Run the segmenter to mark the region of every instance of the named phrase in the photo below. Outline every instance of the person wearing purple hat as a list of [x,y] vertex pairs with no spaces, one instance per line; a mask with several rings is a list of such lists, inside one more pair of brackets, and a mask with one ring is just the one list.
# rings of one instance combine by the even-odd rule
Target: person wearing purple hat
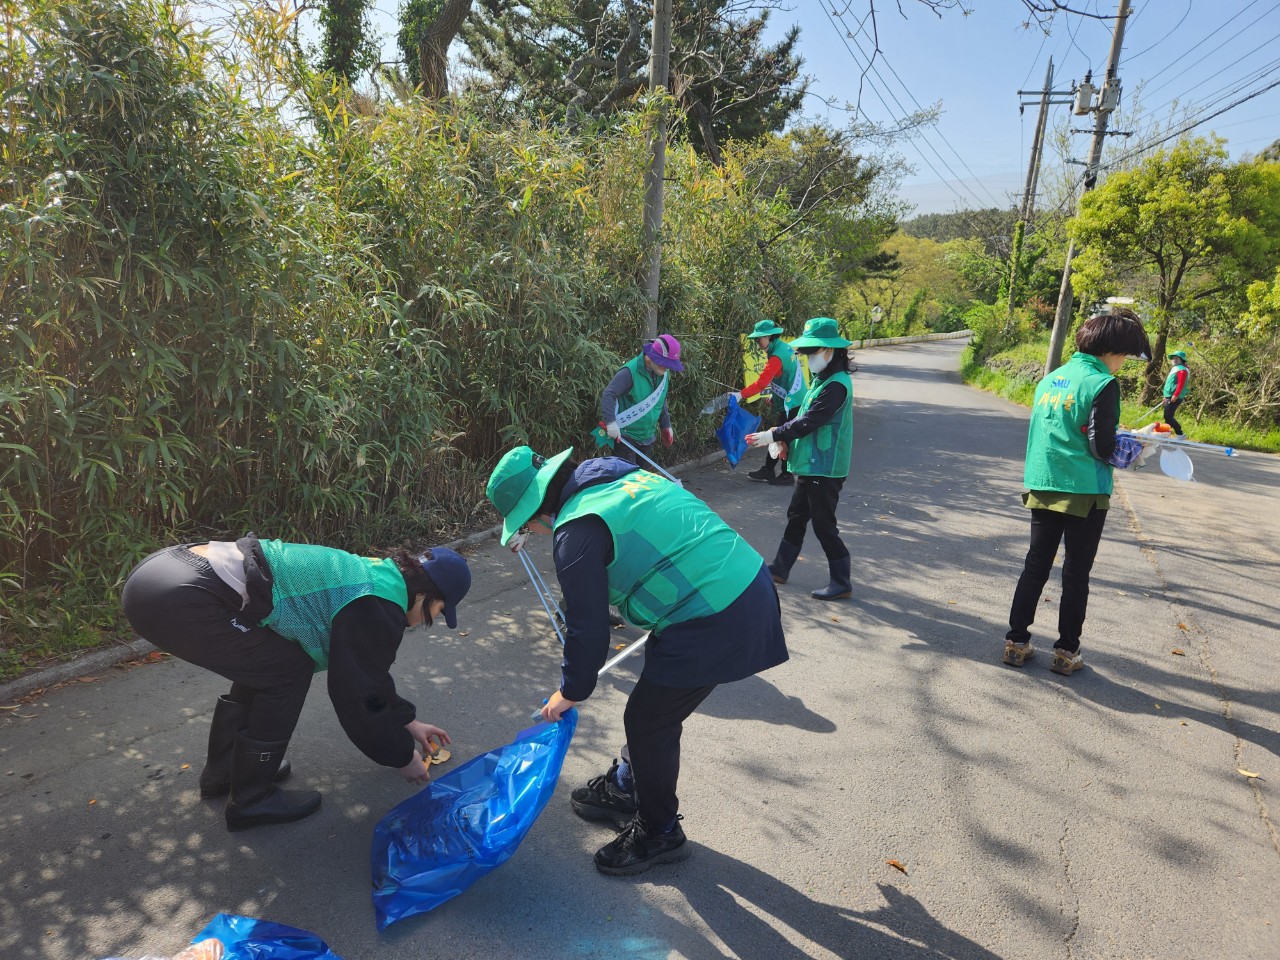
[[601,399],[602,423],[610,440],[615,441],[613,455],[634,464],[638,462],[636,454],[624,443],[617,442],[622,438],[649,457],[659,432],[668,448],[675,442],[667,405],[669,373],[684,371],[679,340],[669,334],[662,334],[652,341],[645,343],[641,353],[619,369],[603,392]]
[[399,548],[380,558],[361,556],[333,548],[263,539],[250,533],[241,539],[173,546],[147,556],[129,575],[121,595],[125,615],[137,633],[160,649],[232,681],[229,693],[218,700],[212,714],[206,763],[198,783],[203,798],[228,797],[224,816],[229,830],[303,819],[320,809],[321,794],[307,790],[284,790],[275,785],[291,772],[282,758],[294,731],[314,673],[328,670],[328,692],[344,732],[372,761],[396,769],[407,782],[425,785],[430,779],[423,757],[452,741],[443,729],[417,720],[416,706],[398,695],[390,672],[406,628],[431,625],[441,614],[450,628],[457,627],[456,607],[468,592],[472,577],[464,557],[445,547],[418,554]]

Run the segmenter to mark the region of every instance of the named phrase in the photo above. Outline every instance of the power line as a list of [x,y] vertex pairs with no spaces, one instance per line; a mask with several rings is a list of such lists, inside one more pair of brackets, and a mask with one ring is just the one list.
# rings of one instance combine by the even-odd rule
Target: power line
[[[1204,85],[1260,50],[1280,40],[1279,32],[1230,64],[1199,80],[1196,84],[1152,110],[1152,114],[1158,113]],[[1280,64],[1280,58],[1262,66],[1253,68],[1244,77],[1230,82],[1207,96],[1212,97],[1222,90],[1235,85],[1243,86],[1255,80],[1260,79]]]
[[[1179,21],[1165,34],[1161,38],[1137,53],[1131,55],[1122,61],[1122,65],[1131,61],[1143,55],[1161,44],[1176,32],[1186,20],[1192,8],[1193,0],[1188,0],[1187,7]],[[1130,21],[1130,26],[1135,21],[1142,11],[1141,9]]]
[[1160,137],[1142,144],[1101,165],[1105,168],[1112,168],[1123,162],[1177,137],[1214,118],[1277,87],[1280,87],[1279,78],[1224,107],[1212,113],[1198,119]]
[[[892,90],[889,84],[875,64],[877,50],[868,55],[858,40],[858,34],[865,32],[865,25],[856,33],[849,31],[841,13],[837,11],[834,16],[839,20],[839,28],[843,28],[847,37],[857,46],[859,51],[868,61],[867,71],[872,72],[905,117],[910,112]],[[964,159],[940,130],[934,127],[934,131],[969,174],[970,178],[980,186],[994,205],[999,208],[1002,204],[968,166]],[[957,182],[971,195],[981,208],[985,202],[959,176],[928,138],[921,131],[920,138]],[[880,57],[906,94],[921,112],[924,108],[911,92],[886,57]],[[886,110],[890,110],[873,83],[872,88],[885,106]],[[853,57],[853,52],[846,40],[845,45]],[[832,20],[832,15],[828,12],[828,18]],[[868,37],[874,43],[876,38]]]
[[[956,175],[953,170],[948,169],[951,174],[950,180],[941,173],[938,170],[920,148],[914,144],[914,140],[909,137],[910,142],[916,147],[916,151],[920,157],[934,174],[956,197],[959,202],[966,205],[968,201],[956,188],[951,181],[953,180],[961,186],[965,186]],[[846,36],[848,32],[842,21],[838,24],[830,11],[828,11],[824,2],[823,9],[833,27],[836,31],[849,54],[856,66],[861,67],[861,64],[850,45]],[[877,86],[873,83],[867,75],[874,67],[874,63],[869,63],[867,67],[862,69],[862,78],[870,88],[882,105],[892,120],[896,123],[901,122],[900,118],[896,116],[880,92]],[[969,190],[970,194],[977,203],[980,208],[984,202],[974,194],[972,190]],[[947,165],[939,153],[938,157],[945,168]],[[926,139],[925,142],[937,155],[937,152]],[[861,86],[862,82],[860,79],[859,102],[859,109],[861,98]],[[903,112],[905,117],[906,112],[904,108]],[[902,109],[900,103],[898,108]]]
[[[1184,65],[1183,61],[1187,56],[1256,4],[1260,0],[1250,0],[1252,1],[1216,28],[1154,74],[1147,77],[1145,81],[1149,84],[1166,71],[1175,66],[1183,66],[1181,73],[1185,73],[1205,59],[1209,54],[1189,65]],[[1263,14],[1247,25],[1244,29],[1255,24],[1265,17],[1271,10],[1264,10]],[[1240,34],[1236,33],[1229,40]],[[1211,53],[1220,48],[1215,48]]]

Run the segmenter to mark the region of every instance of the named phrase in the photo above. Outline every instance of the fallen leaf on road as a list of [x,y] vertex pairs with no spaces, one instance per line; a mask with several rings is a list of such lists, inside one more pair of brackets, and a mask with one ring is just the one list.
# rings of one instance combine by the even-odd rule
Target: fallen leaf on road
[[1188,725],[1187,721],[1183,720],[1179,721],[1180,725],[1184,725],[1184,726]]
[[949,604],[953,605],[957,604],[957,601],[953,600],[949,600],[948,603]]
[[98,678],[89,676],[86,676],[77,678],[79,682],[86,683],[96,682]]
[[460,631],[459,634],[460,637],[465,637],[469,635],[469,631]]
[[147,655],[146,659],[153,662],[162,660],[168,655],[162,651],[154,651]]
[[15,711],[18,709],[18,705],[0,705],[0,710],[8,710]]
[[93,805],[97,803],[97,799],[91,799],[88,801],[89,805]]
[[615,645],[614,649],[616,650],[620,650],[624,649],[625,645],[626,644],[620,643],[619,643]]
[[909,873],[906,868],[900,861],[894,859],[886,859],[885,863],[905,874]]
[[839,618],[835,617],[832,617],[831,620],[836,623],[840,622]]
[[1189,629],[1185,623],[1181,622],[1177,623],[1177,627],[1182,630],[1185,631]]
[[1238,768],[1237,772],[1249,779],[1262,779],[1260,775],[1243,768]]
[[1156,703],[1157,704],[1154,704],[1155,709],[1159,710],[1162,709],[1160,704]]
[[1171,650],[1171,655],[1183,656],[1187,654],[1181,649],[1179,648],[1175,648]]
[[190,764],[182,764],[180,768],[185,770],[190,768]]

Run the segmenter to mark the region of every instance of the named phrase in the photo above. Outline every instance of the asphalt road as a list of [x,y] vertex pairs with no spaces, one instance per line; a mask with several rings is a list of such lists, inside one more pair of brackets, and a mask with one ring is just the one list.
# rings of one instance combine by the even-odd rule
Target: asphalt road
[[[0,714],[0,958],[54,960],[170,954],[220,910],[262,917],[312,930],[347,960],[430,958],[960,958],[1280,958],[1280,706],[1275,590],[1280,582],[1280,461],[1266,456],[1196,457],[1197,484],[1180,484],[1152,469],[1122,478],[1097,562],[1083,651],[1089,667],[1069,679],[1050,674],[1044,653],[1021,671],[999,663],[1005,615],[1027,542],[1027,516],[1019,502],[1026,411],[958,382],[959,342],[861,351],[853,469],[839,508],[854,560],[855,599],[823,606],[806,595],[826,578],[813,538],[781,594],[792,660],[756,678],[719,688],[686,726],[681,797],[694,857],[629,880],[599,876],[590,856],[613,832],[574,817],[567,793],[608,765],[622,739],[622,708],[637,668],[624,669],[587,702],[556,796],[513,859],[453,902],[377,934],[369,897],[369,841],[374,822],[407,794],[397,775],[369,764],[344,737],[318,681],[290,751],[297,781],[325,792],[321,813],[299,824],[227,834],[217,802],[198,800],[195,784],[219,679],[174,660],[109,671]],[[461,611],[461,631],[407,635],[395,673],[422,717],[451,731],[456,764],[510,739],[558,680],[558,648],[516,559],[492,542],[473,553],[475,587]],[[722,463],[688,476],[688,484],[769,557],[780,535],[788,491],[746,481],[757,454],[733,473]],[[1052,645],[1057,576],[1048,586],[1037,640]],[[550,573],[545,539],[533,554]]]

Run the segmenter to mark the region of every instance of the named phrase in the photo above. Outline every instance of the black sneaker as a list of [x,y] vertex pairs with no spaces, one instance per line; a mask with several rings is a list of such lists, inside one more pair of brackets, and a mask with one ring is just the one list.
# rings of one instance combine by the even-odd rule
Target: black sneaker
[[768,482],[772,485],[785,486],[794,486],[795,482],[794,475],[788,472],[770,478]]
[[599,850],[594,857],[596,868],[604,874],[614,876],[627,876],[644,872],[656,864],[680,862],[688,858],[692,852],[686,837],[678,821],[670,832],[659,834],[651,832],[644,819],[637,815],[616,839]]
[[609,608],[609,623],[611,628],[622,628],[627,626],[625,619],[612,607]]
[[762,467],[756,470],[748,472],[747,477],[754,481],[770,483],[774,481],[774,471],[768,467]]
[[593,778],[586,786],[574,789],[571,795],[571,807],[582,818],[595,821],[612,820],[618,827],[624,827],[636,816],[637,808],[633,794],[622,791],[616,784],[616,773],[619,765],[616,758],[606,775]]

